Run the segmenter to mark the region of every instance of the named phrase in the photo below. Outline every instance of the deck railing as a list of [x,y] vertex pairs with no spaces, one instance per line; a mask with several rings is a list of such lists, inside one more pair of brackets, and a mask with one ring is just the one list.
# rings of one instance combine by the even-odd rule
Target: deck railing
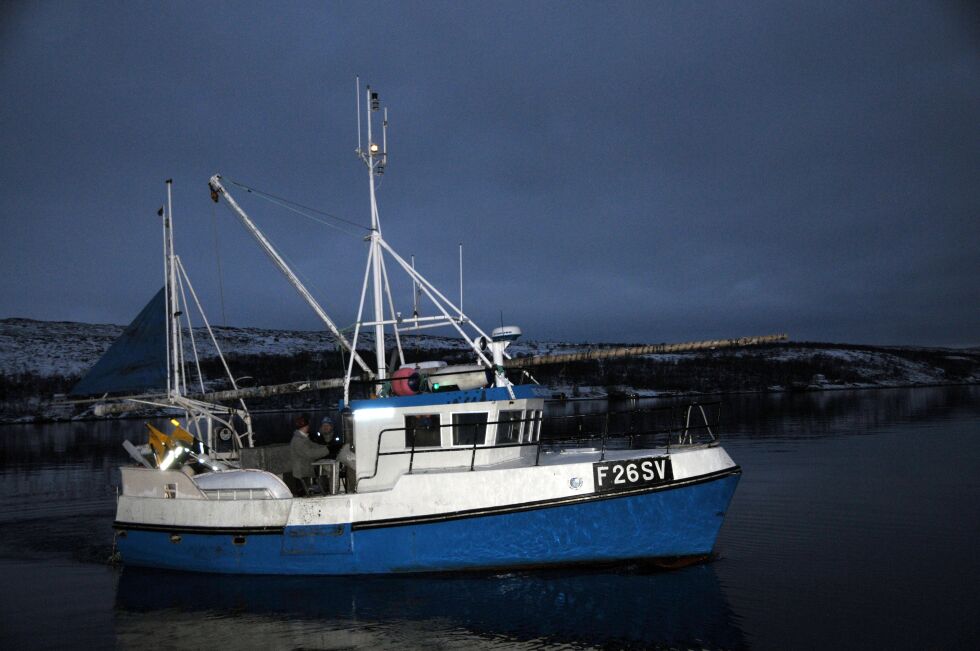
[[[720,402],[702,403],[695,402],[685,405],[611,411],[595,414],[558,415],[545,417],[532,415],[520,419],[491,421],[477,425],[453,423],[439,424],[440,433],[444,428],[483,430],[482,444],[474,431],[472,444],[450,447],[432,446],[416,447],[415,427],[385,428],[379,432],[372,475],[359,478],[358,482],[375,478],[379,469],[380,457],[409,455],[408,474],[413,473],[416,455],[457,453],[468,449],[470,453],[470,471],[474,470],[477,451],[524,447],[535,447],[535,466],[540,464],[541,447],[577,446],[582,447],[597,446],[602,461],[608,449],[632,449],[636,447],[664,447],[669,454],[672,447],[717,444],[718,437],[714,430],[720,421]],[[530,432],[533,440],[502,443],[485,441],[492,425],[495,436],[500,425],[514,427],[519,425],[522,439]],[[385,435],[400,432],[407,436],[411,443],[406,449],[382,451],[381,445]]]

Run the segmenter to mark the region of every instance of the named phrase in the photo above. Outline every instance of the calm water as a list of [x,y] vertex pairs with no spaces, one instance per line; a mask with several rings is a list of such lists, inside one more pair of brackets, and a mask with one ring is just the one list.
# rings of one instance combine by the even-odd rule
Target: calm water
[[[1,648],[260,646],[270,648],[540,648],[544,647],[797,648],[862,647],[895,648],[980,648],[978,584],[980,580],[980,387],[730,397],[724,400],[724,445],[745,470],[711,563],[672,572],[648,572],[629,568],[420,578],[250,578],[139,571],[108,566],[117,466],[127,460],[120,441],[144,439],[139,421],[0,427],[0,644]],[[268,416],[264,425],[288,433],[287,417]]]

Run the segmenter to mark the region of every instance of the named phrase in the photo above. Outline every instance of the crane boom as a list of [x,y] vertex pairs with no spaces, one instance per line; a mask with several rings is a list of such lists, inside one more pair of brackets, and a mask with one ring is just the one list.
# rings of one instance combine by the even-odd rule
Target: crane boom
[[266,253],[324,323],[340,344],[351,353],[355,361],[365,373],[372,377],[374,375],[371,369],[361,357],[300,280],[257,227],[220,182],[220,175],[214,175],[209,182],[213,201],[217,202],[220,196],[224,196],[229,207],[239,218],[245,227],[255,238]]

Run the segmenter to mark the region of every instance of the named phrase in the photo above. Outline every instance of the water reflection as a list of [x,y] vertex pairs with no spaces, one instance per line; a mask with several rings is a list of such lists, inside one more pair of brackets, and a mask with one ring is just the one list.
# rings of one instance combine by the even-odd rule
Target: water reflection
[[[608,402],[608,408],[616,410],[647,409],[686,405],[692,402],[713,403],[708,410],[709,420],[714,423],[716,412],[721,425],[716,429],[724,438],[731,436],[765,439],[789,437],[812,438],[873,431],[895,423],[953,420],[980,415],[980,390],[975,386],[941,387],[740,394],[719,396],[654,398]],[[549,414],[564,416],[586,416],[603,412],[607,407],[606,400],[583,400],[549,403]],[[645,425],[661,427],[664,423],[651,416],[644,418]]]
[[[791,435],[818,436],[850,430],[867,431],[892,423],[956,419],[980,414],[980,390],[975,385],[933,388],[750,394],[701,397],[700,402],[711,403],[720,402],[721,430],[743,436],[764,438]],[[0,474],[35,473],[41,468],[71,466],[98,472],[128,461],[121,444],[124,439],[139,444],[146,441],[146,429],[141,419],[32,424],[0,425]],[[292,414],[262,413],[254,417],[257,444],[289,441]],[[596,414],[607,410],[607,401],[587,400],[548,403],[548,415],[562,416]],[[635,406],[642,409],[689,403],[692,398],[664,398],[616,402],[609,406],[618,410]],[[166,427],[166,419],[150,419],[155,426]]]
[[741,648],[746,645],[736,619],[723,596],[713,567],[705,565],[672,572],[541,572],[501,575],[335,578],[211,576],[125,569],[120,580],[116,600],[116,636],[127,645],[143,639],[182,645],[207,637],[208,643],[239,639],[273,641],[275,646],[396,646],[406,648],[484,643],[519,643],[526,646],[593,645],[660,647]]
[[728,426],[726,430],[736,435],[756,438],[787,437],[818,437],[871,432],[896,423],[910,423],[955,420],[980,414],[977,387],[961,386],[911,389],[905,388],[865,391],[835,391],[744,395],[726,401],[727,412],[724,421]]
[[[833,648],[841,646],[979,648],[980,634],[974,611],[980,559],[974,548],[980,535],[980,386],[949,388],[741,395],[722,398],[722,442],[745,471],[718,541],[719,562],[674,572],[657,573],[574,570],[496,576],[328,578],[206,576],[109,568],[105,563],[111,549],[117,467],[128,462],[121,441],[145,442],[143,422],[136,420],[0,426],[0,576],[7,587],[0,594],[0,647],[212,646],[223,643],[273,647],[532,647],[539,646]],[[289,440],[290,414],[262,414],[255,418],[259,441]],[[552,404],[552,413],[593,413],[606,407],[604,402]],[[640,407],[671,401],[640,400]]]

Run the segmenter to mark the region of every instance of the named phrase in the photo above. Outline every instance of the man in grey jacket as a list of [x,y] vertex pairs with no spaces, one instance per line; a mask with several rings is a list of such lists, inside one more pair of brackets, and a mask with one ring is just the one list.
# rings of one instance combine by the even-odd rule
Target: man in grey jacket
[[290,444],[290,452],[293,477],[301,481],[306,489],[308,483],[305,479],[313,477],[312,461],[326,457],[329,453],[329,448],[325,445],[321,445],[310,440],[309,433],[310,425],[308,416],[300,415],[294,421],[295,429]]

